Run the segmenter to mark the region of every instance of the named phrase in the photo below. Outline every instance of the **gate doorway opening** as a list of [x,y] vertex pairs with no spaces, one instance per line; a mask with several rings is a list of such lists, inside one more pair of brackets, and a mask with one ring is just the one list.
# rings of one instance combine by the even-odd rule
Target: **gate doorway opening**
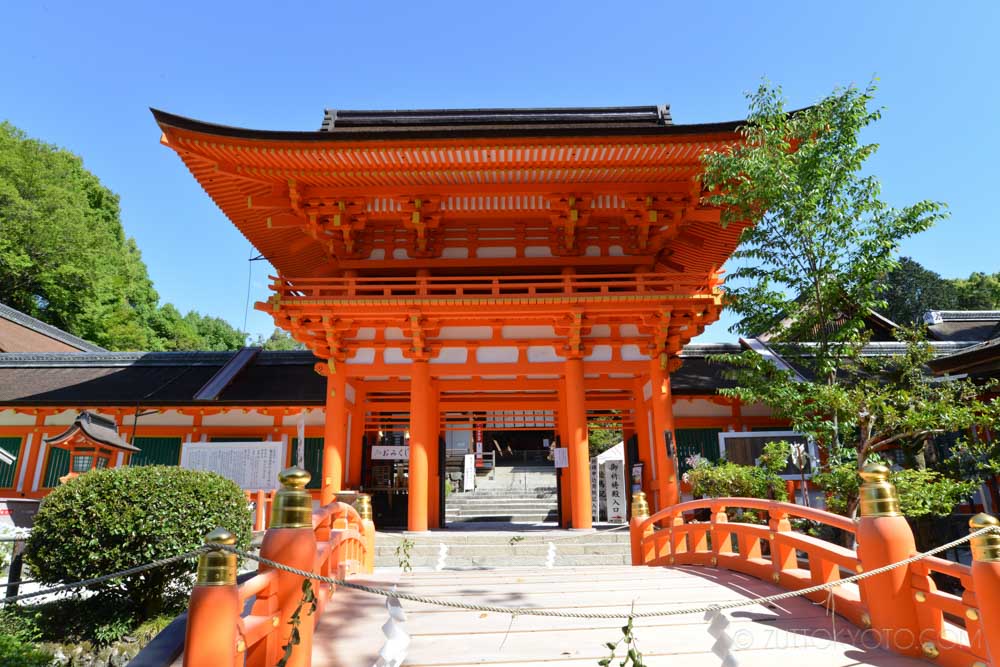
[[473,523],[485,528],[502,529],[507,526],[524,527],[543,524],[550,528],[558,525],[560,513],[559,484],[553,451],[556,445],[554,413],[540,410],[475,413],[471,416],[466,430],[451,428],[446,433],[447,460],[444,473],[443,524],[454,528],[469,528]]

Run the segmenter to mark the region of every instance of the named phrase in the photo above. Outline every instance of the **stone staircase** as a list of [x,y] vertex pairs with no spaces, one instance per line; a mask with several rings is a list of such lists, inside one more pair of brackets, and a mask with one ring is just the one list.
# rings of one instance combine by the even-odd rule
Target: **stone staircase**
[[556,492],[554,467],[550,466],[499,466],[487,476],[477,477],[475,492],[453,492],[446,499],[446,523],[451,524],[470,522],[496,522],[522,524],[536,524],[546,522],[556,522],[558,518],[558,503]]
[[397,568],[401,566],[400,558],[396,553],[397,548],[404,539],[411,541],[409,560],[411,567],[418,569],[433,569],[437,563],[441,543],[449,546],[445,564],[446,569],[525,567],[545,567],[550,541],[556,546],[555,567],[575,566],[626,565],[631,563],[629,534],[627,528],[614,531],[603,529],[575,534],[564,530],[487,530],[481,529],[495,524],[468,524],[472,530],[451,529],[411,535],[401,532],[379,532],[376,537],[376,567]]

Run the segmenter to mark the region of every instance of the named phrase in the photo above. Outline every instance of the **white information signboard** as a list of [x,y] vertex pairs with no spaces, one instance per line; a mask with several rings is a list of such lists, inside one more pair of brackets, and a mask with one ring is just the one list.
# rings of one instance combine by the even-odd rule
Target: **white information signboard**
[[475,462],[476,458],[474,454],[466,454],[464,457],[463,491],[473,491],[475,488],[475,483],[476,473]]
[[387,446],[372,446],[372,460],[409,460],[409,446],[404,445],[396,446],[391,445]]
[[603,463],[605,483],[607,521],[611,523],[624,523],[626,515],[626,502],[624,466],[624,460],[610,460]]
[[569,468],[568,457],[568,448],[554,448],[554,460],[555,468]]
[[278,486],[278,475],[284,467],[285,455],[285,445],[279,441],[253,442],[186,442],[182,449],[180,464],[182,468],[214,472],[233,481],[244,490],[275,490]]

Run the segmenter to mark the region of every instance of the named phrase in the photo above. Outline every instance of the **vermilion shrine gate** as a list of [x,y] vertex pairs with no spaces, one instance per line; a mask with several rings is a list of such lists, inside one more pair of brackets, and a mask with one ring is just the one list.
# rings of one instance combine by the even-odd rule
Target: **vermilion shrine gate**
[[[591,526],[587,419],[616,420],[638,439],[635,455],[644,465],[643,485],[657,509],[679,501],[669,374],[679,366],[681,348],[720,315],[719,268],[737,245],[742,225],[720,226],[720,212],[702,204],[700,155],[739,142],[738,123],[674,125],[666,106],[530,110],[328,111],[321,130],[313,132],[258,131],[214,125],[154,110],[164,144],[175,150],[212,199],[278,271],[270,300],[256,305],[323,360],[315,369],[327,378],[322,483],[323,503],[357,475],[343,464],[364,465],[357,452],[365,430],[409,430],[408,527],[416,532],[440,526],[442,501],[440,435],[448,429],[481,427],[486,414],[497,411],[537,411],[569,451],[569,468],[561,486],[563,522],[582,530]],[[348,433],[349,417],[365,424]]]

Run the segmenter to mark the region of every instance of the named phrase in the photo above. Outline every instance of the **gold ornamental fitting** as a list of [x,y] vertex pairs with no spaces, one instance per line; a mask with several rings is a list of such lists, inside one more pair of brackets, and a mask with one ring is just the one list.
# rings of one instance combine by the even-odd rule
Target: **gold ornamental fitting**
[[[973,560],[985,562],[1000,562],[1000,532],[993,532],[984,534],[971,539],[970,543]],[[1000,522],[997,518],[985,513],[980,513],[969,519],[970,533],[989,527],[1000,528]]]
[[632,517],[647,518],[649,515],[649,508],[645,493],[641,491],[639,491],[632,494]]
[[293,467],[283,470],[279,475],[279,481],[282,488],[277,491],[272,508],[271,521],[271,528],[312,528],[313,497],[305,488],[311,479],[311,474],[303,469]]
[[887,466],[879,464],[866,464],[859,474],[863,481],[860,490],[860,512],[862,517],[877,517],[900,516],[899,500],[896,488],[889,481],[890,470]]
[[[199,555],[197,570],[196,586],[223,586],[236,584],[237,570],[237,554],[219,550],[212,550]],[[215,544],[236,545],[236,535],[223,528],[217,528],[205,536],[205,544]]]
[[362,520],[373,520],[373,512],[371,502],[370,494],[358,494],[357,498],[355,501],[354,506]]

